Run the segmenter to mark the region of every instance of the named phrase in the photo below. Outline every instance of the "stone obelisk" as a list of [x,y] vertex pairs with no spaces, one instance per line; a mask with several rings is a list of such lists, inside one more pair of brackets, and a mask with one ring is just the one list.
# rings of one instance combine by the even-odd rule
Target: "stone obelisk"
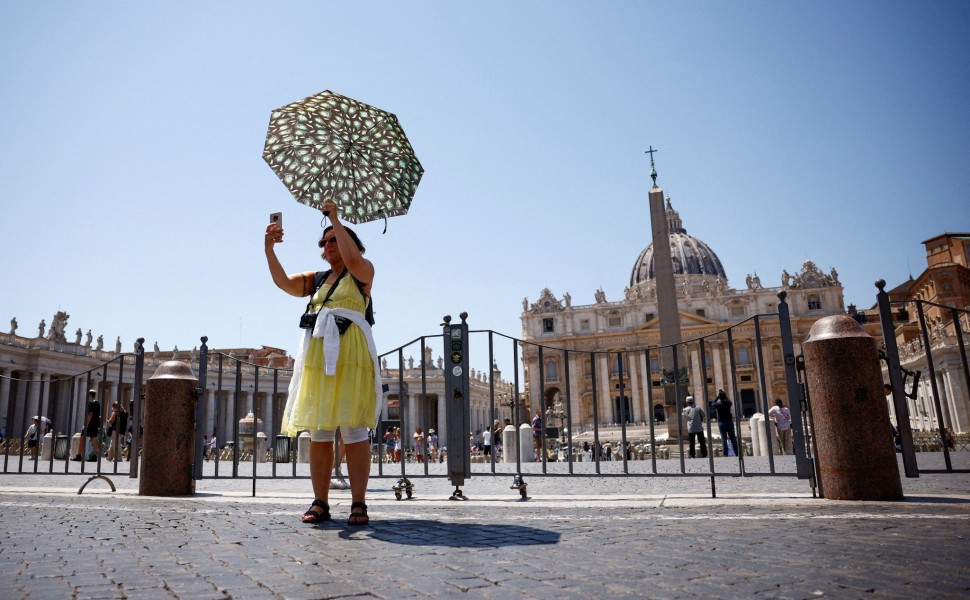
[[[648,152],[651,157],[651,175],[653,185],[649,193],[649,200],[653,250],[653,264],[657,298],[661,345],[665,347],[661,352],[662,369],[666,372],[674,374],[674,348],[665,348],[682,342],[680,317],[678,307],[669,237],[670,227],[666,214],[663,190],[657,184],[657,175],[652,154],[657,151],[651,147]],[[664,405],[668,435],[675,440],[679,434],[678,425],[679,417],[677,390],[672,381],[663,385],[664,395]],[[677,349],[677,371],[687,368],[685,354],[682,348]],[[687,385],[680,386],[680,395],[686,397],[687,393]]]

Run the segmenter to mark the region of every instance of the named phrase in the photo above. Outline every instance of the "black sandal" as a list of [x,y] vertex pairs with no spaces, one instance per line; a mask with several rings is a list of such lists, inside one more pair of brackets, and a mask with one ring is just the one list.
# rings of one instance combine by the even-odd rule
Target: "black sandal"
[[[363,526],[369,524],[369,518],[367,512],[367,505],[363,502],[358,502],[351,503],[351,513],[348,521],[348,525],[353,526]],[[361,512],[354,512],[354,510],[359,508]]]
[[[330,520],[331,516],[328,504],[317,499],[314,499],[310,508],[303,515],[303,523],[312,524]],[[319,512],[313,510],[314,507],[318,507],[323,510]]]

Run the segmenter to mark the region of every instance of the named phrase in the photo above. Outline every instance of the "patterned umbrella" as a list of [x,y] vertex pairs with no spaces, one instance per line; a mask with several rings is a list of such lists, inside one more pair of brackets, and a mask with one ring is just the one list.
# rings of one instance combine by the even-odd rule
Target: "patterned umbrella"
[[325,91],[272,111],[263,157],[298,202],[318,208],[330,197],[338,204],[342,220],[359,223],[405,214],[410,205],[423,170],[395,115],[329,91]]

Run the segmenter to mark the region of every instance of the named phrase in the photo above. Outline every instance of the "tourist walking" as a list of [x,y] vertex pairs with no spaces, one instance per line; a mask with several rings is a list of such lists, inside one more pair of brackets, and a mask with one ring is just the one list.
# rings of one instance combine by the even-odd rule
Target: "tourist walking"
[[415,457],[416,462],[423,463],[424,459],[425,437],[421,426],[416,426],[415,431],[412,435],[412,452]]
[[37,460],[38,433],[39,430],[38,425],[39,419],[35,417],[26,432],[27,443],[31,456],[30,460]]
[[785,407],[780,399],[776,399],[775,404],[768,412],[769,419],[774,421],[778,439],[780,454],[784,455],[792,453],[792,444],[791,417],[789,409]]
[[340,221],[336,205],[332,199],[324,202],[321,210],[331,221],[317,244],[331,269],[323,272],[311,271],[287,274],[275,253],[275,245],[283,242],[283,229],[277,221],[266,226],[264,249],[272,279],[279,288],[291,295],[310,299],[299,325],[304,331],[295,361],[281,431],[291,436],[304,429],[310,431],[310,472],[314,500],[303,516],[304,523],[316,523],[330,519],[328,499],[334,459],[335,430],[340,429],[345,448],[352,500],[348,525],[366,525],[369,521],[365,500],[370,469],[368,429],[376,424],[382,381],[369,316],[370,294],[375,272],[373,264],[362,256],[366,249],[357,235]]
[[98,436],[101,426],[101,410],[100,403],[97,399],[97,393],[95,389],[90,389],[87,395],[87,411],[85,419],[85,424],[80,437],[77,449],[77,454],[71,459],[74,461],[83,461],[85,452],[86,438],[91,438],[93,452],[88,457],[88,461],[97,461],[99,449],[99,443]]
[[127,425],[127,414],[124,410],[119,402],[115,401],[112,405],[112,411],[106,424],[105,433],[109,445],[108,447],[107,456],[109,460],[118,460],[118,449],[123,442]]
[[693,396],[687,396],[686,401],[687,405],[683,412],[684,416],[687,421],[687,426],[689,437],[689,458],[696,458],[695,445],[699,440],[701,456],[702,458],[707,457],[707,449],[704,428],[705,412],[699,407],[695,406],[695,402]]
[[394,427],[388,427],[384,435],[385,456],[386,462],[393,462],[394,458]]
[[719,389],[715,399],[710,405],[716,416],[720,436],[722,443],[722,452],[723,456],[730,456],[728,444],[729,440],[735,455],[740,452],[740,448],[734,432],[734,427],[732,407],[732,402],[727,396],[723,389]]
[[541,411],[537,409],[531,423],[533,429],[534,451],[534,458],[535,462],[539,462],[541,459],[541,450],[542,422]]
[[485,428],[482,432],[483,444],[483,450],[484,456],[488,457],[491,456],[492,440],[492,433],[489,428]]

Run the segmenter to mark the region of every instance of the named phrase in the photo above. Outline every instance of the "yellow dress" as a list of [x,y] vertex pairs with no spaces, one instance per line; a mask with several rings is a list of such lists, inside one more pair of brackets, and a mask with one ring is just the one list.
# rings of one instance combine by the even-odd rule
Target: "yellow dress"
[[[340,338],[340,349],[335,375],[325,375],[323,338],[311,338],[304,358],[302,378],[294,402],[289,422],[284,425],[284,432],[291,435],[300,430],[333,430],[339,427],[375,426],[376,399],[374,362],[369,351],[365,335],[358,326],[352,325]],[[327,302],[327,307],[350,309],[364,314],[366,307],[365,300],[349,273],[338,282],[337,287]],[[323,300],[331,286],[324,283],[317,291],[311,301],[313,312],[319,311]]]

